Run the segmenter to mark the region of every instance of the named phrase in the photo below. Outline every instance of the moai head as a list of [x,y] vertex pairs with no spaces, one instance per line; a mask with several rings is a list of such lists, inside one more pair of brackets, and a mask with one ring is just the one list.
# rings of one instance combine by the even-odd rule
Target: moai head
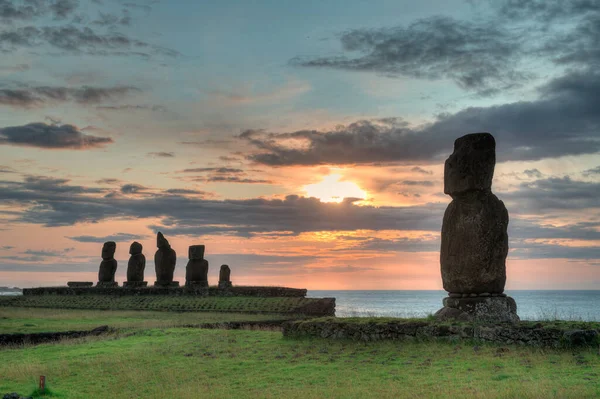
[[142,248],[143,250],[142,244],[141,244],[138,242],[133,242],[130,247],[129,253],[132,255],[137,255],[142,253]]
[[219,276],[219,280],[222,281],[230,281],[230,273],[231,273],[230,269],[228,265],[225,264],[221,266]]
[[190,260],[195,259],[200,260],[204,259],[205,247],[205,245],[194,245],[189,247],[189,252],[188,250],[189,258]]
[[444,193],[452,196],[471,191],[487,191],[491,190],[493,176],[495,163],[495,139],[490,133],[473,133],[461,137],[456,140],[454,144],[454,151],[445,162],[444,179]]
[[113,259],[116,249],[116,243],[112,241],[108,241],[103,244],[102,253],[102,258],[105,259]]
[[160,249],[170,249],[170,245],[168,241],[163,235],[161,232],[158,232],[157,237],[157,247]]

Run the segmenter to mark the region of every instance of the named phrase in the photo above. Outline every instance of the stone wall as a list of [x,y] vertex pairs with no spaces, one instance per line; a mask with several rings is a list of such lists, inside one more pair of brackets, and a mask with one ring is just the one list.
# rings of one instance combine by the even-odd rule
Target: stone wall
[[426,321],[418,321],[398,320],[381,322],[356,319],[347,320],[332,318],[321,318],[304,321],[291,321],[283,324],[283,336],[296,338],[309,337],[315,337],[331,339],[347,339],[359,341],[368,341],[413,339],[437,339],[449,341],[468,340],[506,344],[512,344],[559,348],[573,346],[600,345],[599,328],[591,328],[597,327],[597,323],[581,323],[578,329],[566,323],[564,327],[558,327],[541,323],[522,323],[512,324],[508,323],[488,324],[462,323],[444,324]]
[[179,296],[183,295],[202,296],[240,296],[263,297],[305,297],[308,290],[294,288],[262,286],[236,286],[229,288],[222,289],[215,287],[201,288],[203,287],[172,287],[168,288],[156,287],[151,286],[134,288],[114,287],[101,288],[97,287],[62,287],[43,287],[23,289],[23,295],[27,296],[32,295],[106,295],[117,296],[162,295]]
[[34,333],[20,334],[22,333],[12,334],[0,334],[0,346],[12,345],[35,344],[56,341],[67,338],[78,338],[88,336],[97,336],[112,331],[108,326],[101,326],[91,330],[75,331],[50,332]]

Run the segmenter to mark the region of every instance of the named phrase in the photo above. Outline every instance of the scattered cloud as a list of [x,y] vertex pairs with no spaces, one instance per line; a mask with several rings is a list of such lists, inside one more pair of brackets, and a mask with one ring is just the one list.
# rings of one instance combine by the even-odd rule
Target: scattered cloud
[[347,55],[305,58],[299,57],[290,60],[291,64],[299,66],[375,72],[389,76],[400,76],[423,79],[452,79],[463,89],[476,91],[480,94],[490,94],[502,89],[510,88],[527,79],[528,75],[515,69],[523,44],[523,38],[517,37],[501,25],[470,21],[466,22],[447,17],[438,16],[420,20],[406,27],[371,29],[354,29],[341,34],[340,39],[343,52],[357,55],[353,56]]
[[117,234],[106,236],[92,236],[88,235],[76,236],[71,236],[65,237],[71,240],[83,243],[103,243],[108,241],[121,242],[126,242],[136,240],[142,240],[148,237],[140,235],[125,233],[115,233]]
[[126,184],[122,186],[121,185],[120,191],[125,194],[134,194],[142,192],[147,190],[147,188],[141,185],[137,184]]
[[26,108],[38,107],[57,103],[70,101],[85,105],[95,104],[109,100],[116,100],[135,92],[139,92],[140,89],[130,86],[98,87],[84,86],[77,88],[40,86],[14,89],[0,89],[0,105],[6,105],[15,107]]
[[147,155],[151,157],[155,157],[170,158],[175,157],[175,154],[172,152],[149,152]]
[[35,147],[49,149],[68,149],[83,150],[97,148],[113,143],[113,138],[95,136],[82,133],[76,126],[67,124],[63,125],[50,125],[40,122],[38,123],[31,123],[26,125],[0,128],[0,145],[9,145]]

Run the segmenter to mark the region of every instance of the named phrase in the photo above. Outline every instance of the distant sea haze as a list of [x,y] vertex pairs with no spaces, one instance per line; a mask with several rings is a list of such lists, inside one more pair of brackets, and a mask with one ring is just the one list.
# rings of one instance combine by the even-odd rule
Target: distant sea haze
[[[424,317],[434,313],[442,307],[442,299],[448,294],[444,291],[408,291],[392,290],[388,291],[378,290],[371,291],[333,290],[309,290],[307,297],[336,297],[336,316],[341,317]],[[576,290],[570,291],[554,290],[506,291],[506,294],[514,298],[517,304],[517,312],[522,320],[567,320],[600,321],[600,291],[586,291]]]

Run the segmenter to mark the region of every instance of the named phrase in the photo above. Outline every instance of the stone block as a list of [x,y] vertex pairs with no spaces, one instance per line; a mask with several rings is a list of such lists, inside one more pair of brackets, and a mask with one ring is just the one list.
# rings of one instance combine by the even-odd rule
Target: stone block
[[96,287],[101,288],[111,288],[118,287],[118,283],[114,281],[99,281],[98,283],[97,281]]
[[[485,297],[453,298],[447,297],[443,299],[443,303],[444,307],[454,309],[465,313],[471,317],[473,321],[500,322],[517,322],[520,320],[517,314],[517,305],[513,298],[508,297]],[[448,317],[453,315],[457,316],[461,315],[454,311],[440,309],[437,314],[441,316]]]
[[130,288],[136,288],[143,287],[147,287],[148,283],[147,281],[126,281],[123,283],[123,287]]
[[161,281],[155,281],[154,283],[154,287],[164,288],[168,288],[179,287],[179,281],[165,280]]
[[93,282],[89,282],[73,281],[69,281],[71,282],[67,282],[67,286],[70,287],[81,287],[79,288],[91,287],[93,286]]

